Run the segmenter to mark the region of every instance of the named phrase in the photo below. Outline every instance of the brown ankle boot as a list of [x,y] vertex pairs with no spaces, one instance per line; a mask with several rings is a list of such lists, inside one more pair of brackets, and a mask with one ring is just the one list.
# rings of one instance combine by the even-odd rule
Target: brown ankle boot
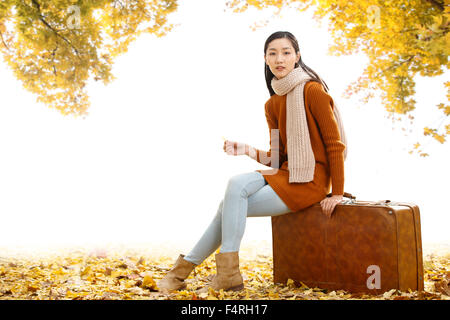
[[212,280],[210,285],[214,290],[218,291],[221,289],[226,290],[238,291],[244,289],[243,279],[240,272],[239,267],[239,260],[238,251],[234,252],[229,252],[219,253],[215,255],[216,263],[217,273]]
[[172,268],[162,279],[157,282],[157,286],[160,291],[169,290],[180,290],[186,288],[186,284],[184,281],[189,275],[195,267],[196,265],[184,259],[184,254],[180,254],[178,258]]

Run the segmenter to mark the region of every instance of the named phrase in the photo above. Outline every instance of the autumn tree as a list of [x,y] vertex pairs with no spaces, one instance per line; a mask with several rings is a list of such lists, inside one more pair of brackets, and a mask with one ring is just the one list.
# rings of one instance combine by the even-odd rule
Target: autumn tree
[[167,23],[167,15],[177,9],[177,0],[155,1],[131,0],[3,0],[0,3],[0,49],[4,59],[27,90],[36,94],[38,101],[58,110],[65,115],[71,114],[77,116],[86,114],[90,104],[85,85],[91,76],[97,81],[101,80],[105,85],[114,79],[111,70],[114,58],[127,51],[128,45],[142,33],[150,33],[160,37],[165,35],[175,26]]
[[[414,76],[432,77],[443,74],[449,68],[450,34],[449,36],[450,24],[449,18],[450,0],[397,0],[393,1],[373,0],[356,1],[338,0],[234,0],[226,2],[226,7],[235,12],[245,12],[249,7],[278,9],[273,16],[279,15],[282,8],[290,8],[302,12],[312,7],[314,19],[320,24],[326,16],[329,20],[329,29],[334,43],[329,47],[329,54],[340,55],[349,55],[362,51],[367,55],[369,62],[359,78],[348,86],[346,93],[347,97],[353,94],[359,93],[364,95],[362,100],[366,102],[379,91],[383,105],[393,122],[408,116],[412,125],[414,117],[410,113],[416,108]],[[447,93],[447,99],[436,106],[442,113],[441,123],[437,128],[424,127],[424,136],[430,135],[443,144],[450,133],[449,117],[450,113],[450,81],[444,81],[443,88]],[[422,156],[429,156],[420,148],[420,143],[416,143],[410,153],[416,151]],[[399,115],[396,120],[394,115]]]

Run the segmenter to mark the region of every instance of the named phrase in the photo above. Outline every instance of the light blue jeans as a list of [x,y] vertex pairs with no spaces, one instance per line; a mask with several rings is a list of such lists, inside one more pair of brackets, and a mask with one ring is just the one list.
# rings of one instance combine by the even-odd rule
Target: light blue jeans
[[261,173],[254,171],[255,172],[244,173],[236,175],[229,179],[224,198],[220,203],[219,207],[215,216],[206,230],[192,250],[184,257],[184,259],[198,265],[213,253],[221,245],[220,252],[230,252],[239,251],[240,244],[244,234],[246,221],[246,217],[251,217],[274,216],[285,214],[291,211],[275,192],[267,182]]

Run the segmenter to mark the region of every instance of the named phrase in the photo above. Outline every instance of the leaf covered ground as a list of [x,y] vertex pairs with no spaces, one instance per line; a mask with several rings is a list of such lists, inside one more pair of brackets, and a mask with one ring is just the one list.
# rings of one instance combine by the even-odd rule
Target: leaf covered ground
[[186,290],[163,293],[158,290],[156,283],[171,267],[180,252],[175,250],[170,254],[163,250],[141,249],[121,247],[74,248],[52,253],[24,254],[5,254],[5,250],[0,250],[0,300],[36,299],[45,300],[78,299],[99,299],[103,300],[128,299],[192,300],[217,299],[237,300],[246,299],[287,299],[291,300],[315,299],[327,300],[364,299],[391,300],[450,300],[450,251],[448,247],[436,247],[424,248],[425,290],[421,292],[401,292],[394,289],[379,295],[353,294],[341,290],[333,291],[297,285],[291,280],[283,284],[273,284],[273,277],[271,249],[257,244],[240,248],[240,267],[244,280],[245,289],[239,292],[215,291],[207,286],[216,271],[214,254],[204,261],[186,280],[187,286]]

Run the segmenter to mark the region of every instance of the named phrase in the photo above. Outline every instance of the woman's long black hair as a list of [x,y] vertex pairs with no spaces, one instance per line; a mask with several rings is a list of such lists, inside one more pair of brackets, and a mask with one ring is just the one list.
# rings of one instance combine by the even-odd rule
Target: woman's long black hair
[[[296,54],[299,52],[299,47],[298,42],[294,35],[289,32],[285,31],[279,31],[270,35],[267,39],[264,46],[264,55],[267,52],[268,46],[270,42],[276,39],[282,38],[286,38],[290,40],[294,49]],[[327,92],[329,90],[324,80],[319,77],[318,74],[306,65],[303,63],[301,55],[299,61],[299,62],[295,64],[295,69],[299,66],[303,68],[313,79],[313,80],[317,81],[322,84]],[[275,94],[275,93],[271,85],[271,81],[274,76],[270,69],[268,65],[264,61],[265,67],[265,77],[267,86],[271,96]]]

